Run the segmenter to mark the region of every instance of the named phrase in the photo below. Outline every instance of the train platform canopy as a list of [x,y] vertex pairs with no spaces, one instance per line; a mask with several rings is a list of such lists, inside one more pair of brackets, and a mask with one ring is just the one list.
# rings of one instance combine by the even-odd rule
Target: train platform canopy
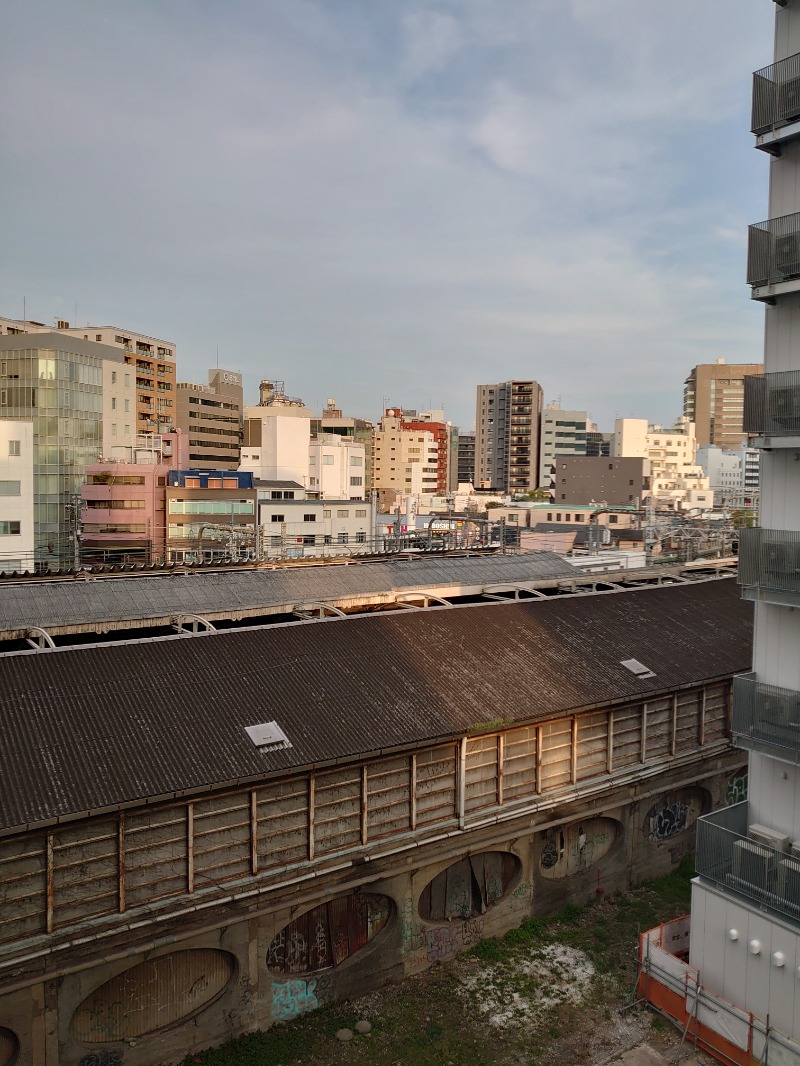
[[[741,600],[735,580],[726,578],[679,585],[535,600],[406,611],[5,655],[0,658],[0,833],[153,800],[188,795],[432,743],[627,701],[632,703],[751,669],[752,605]],[[256,746],[246,728],[274,722],[288,739],[289,747]]]
[[495,582],[526,582],[575,577],[575,569],[553,552],[534,552],[515,556],[433,557],[414,556],[410,558],[303,567],[278,567],[274,569],[210,572],[163,572],[150,575],[67,578],[61,580],[2,582],[0,600],[0,639],[23,635],[33,624],[55,634],[92,631],[105,623],[114,628],[135,628],[142,625],[169,624],[176,615],[189,614],[214,620],[288,610],[298,603],[364,598],[392,591],[459,586],[477,588]]

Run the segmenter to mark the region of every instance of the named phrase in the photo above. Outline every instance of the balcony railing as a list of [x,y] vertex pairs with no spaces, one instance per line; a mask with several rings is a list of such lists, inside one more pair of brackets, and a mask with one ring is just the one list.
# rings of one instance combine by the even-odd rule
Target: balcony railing
[[793,606],[800,604],[800,532],[757,528],[742,528],[739,532],[739,583],[746,589],[755,590],[757,598]]
[[728,891],[757,903],[761,909],[768,910],[795,923],[800,922],[800,858],[758,839],[754,835],[748,836],[749,805],[746,801],[723,809],[698,819],[695,864],[698,875]]
[[749,227],[748,238],[747,283],[754,287],[780,283],[800,276],[800,214],[796,213],[760,222]]
[[735,677],[733,683],[733,699],[732,732],[739,745],[750,750],[766,751],[800,762],[800,692],[759,682],[753,672]]
[[766,436],[800,436],[800,371],[783,371],[756,376],[749,376],[744,379],[744,405],[743,426],[746,432]]
[[753,76],[752,115],[751,130],[756,136],[781,127],[800,119],[800,53],[787,58],[756,71]]

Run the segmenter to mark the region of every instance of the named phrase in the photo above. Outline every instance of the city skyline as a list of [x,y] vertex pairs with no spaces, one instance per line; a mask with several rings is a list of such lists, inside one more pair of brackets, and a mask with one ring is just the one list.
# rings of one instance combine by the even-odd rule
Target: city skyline
[[[41,2],[13,5],[7,21],[16,44],[3,69],[8,82],[27,91],[4,94],[6,198],[15,205],[0,282],[6,314],[51,322],[56,317],[140,329],[176,342],[182,379],[193,380],[216,364],[241,370],[250,396],[262,376],[284,379],[317,411],[329,395],[370,418],[389,405],[441,406],[462,430],[471,428],[477,382],[532,376],[565,407],[589,410],[600,426],[626,414],[668,423],[680,410],[681,374],[702,361],[753,362],[760,357],[762,312],[745,299],[744,250],[745,226],[766,216],[761,169],[748,143],[749,91],[740,70],[758,68],[770,47],[769,13],[737,0],[650,10],[623,0],[602,8],[578,1],[566,4],[508,4],[500,21],[473,4],[407,4],[400,11],[318,3],[232,4],[222,11],[142,6],[123,12]],[[34,79],[21,63],[34,46],[39,61]]]

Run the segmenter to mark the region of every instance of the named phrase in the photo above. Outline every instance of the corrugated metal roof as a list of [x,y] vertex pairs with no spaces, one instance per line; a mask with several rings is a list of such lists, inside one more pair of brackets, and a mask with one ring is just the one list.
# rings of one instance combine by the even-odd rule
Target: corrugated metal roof
[[[499,719],[505,722],[537,720],[589,706],[634,698],[750,669],[753,606],[740,600],[735,581],[720,579],[688,585],[523,602],[392,613],[212,634],[15,655],[0,659],[0,829],[41,822],[141,799],[250,779],[270,773],[455,735]],[[275,720],[293,745],[281,751],[259,752],[245,732],[245,726]],[[642,681],[621,664],[632,657],[645,663],[657,676]]]
[[136,622],[183,613],[218,616],[224,612],[337,599],[441,585],[482,585],[505,581],[521,583],[544,579],[575,576],[574,569],[555,553],[541,552],[522,555],[481,557],[427,557],[335,565],[208,573],[181,573],[8,585],[0,586],[0,636],[35,625],[48,629],[83,624]]

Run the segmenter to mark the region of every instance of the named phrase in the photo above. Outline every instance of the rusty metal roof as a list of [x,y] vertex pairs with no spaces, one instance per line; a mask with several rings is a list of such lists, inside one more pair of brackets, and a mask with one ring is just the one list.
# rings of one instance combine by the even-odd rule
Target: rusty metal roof
[[[490,728],[490,721],[519,722],[539,720],[597,704],[629,700],[750,669],[753,605],[740,600],[734,579],[717,579],[693,584],[521,602],[412,611],[12,655],[0,659],[0,830],[34,824],[136,801],[255,779],[273,773]],[[275,721],[293,746],[282,750],[259,750],[244,731],[246,726]],[[656,675],[642,680],[622,664],[634,658]]]
[[0,636],[19,633],[34,625],[56,633],[74,627],[93,627],[105,622],[134,627],[143,622],[187,613],[215,618],[307,602],[373,595],[386,592],[451,585],[478,586],[504,581],[521,583],[562,577],[575,579],[575,569],[551,551],[509,556],[416,558],[266,570],[178,573],[0,585]]

